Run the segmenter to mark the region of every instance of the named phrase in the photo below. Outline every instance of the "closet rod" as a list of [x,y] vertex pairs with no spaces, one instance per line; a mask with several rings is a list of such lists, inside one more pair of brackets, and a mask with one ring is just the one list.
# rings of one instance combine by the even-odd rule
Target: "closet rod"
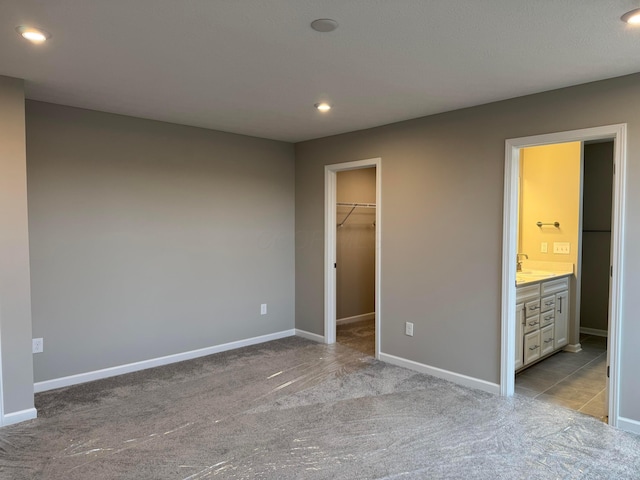
[[377,208],[375,203],[354,203],[338,202],[337,201],[336,206],[353,207],[373,208]]
[[[342,227],[351,215],[355,209],[359,207],[368,208],[375,208],[377,204],[367,203],[353,203],[337,202],[336,205],[338,206],[351,207],[351,209],[342,222],[338,224],[338,227]],[[373,225],[375,226],[375,221]]]

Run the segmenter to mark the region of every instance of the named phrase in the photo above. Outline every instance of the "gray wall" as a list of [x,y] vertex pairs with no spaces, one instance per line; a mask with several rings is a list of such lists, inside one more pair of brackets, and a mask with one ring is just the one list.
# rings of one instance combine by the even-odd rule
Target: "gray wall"
[[[640,74],[563,89],[332,137],[296,144],[296,327],[323,335],[323,249],[324,165],[377,157],[382,157],[382,237],[381,352],[493,382],[499,383],[502,227],[505,139],[610,124],[628,122],[628,161],[623,312],[640,312],[640,296],[633,294],[640,286],[640,220],[640,159],[640,112],[634,99],[640,98]],[[640,420],[640,385],[634,370],[640,359],[640,324],[628,313],[624,315],[621,351],[621,416]],[[414,322],[414,337],[404,336],[404,322]]]
[[613,161],[614,149],[613,142],[586,144],[584,148],[583,222],[580,315],[580,326],[604,331],[608,330],[609,275],[611,236]]
[[3,411],[4,415],[33,408],[33,378],[31,346],[31,317],[26,175],[24,86],[22,80],[0,76],[0,331],[2,362]]
[[[249,338],[294,328],[294,148],[290,144],[31,101],[27,106],[28,195],[32,267],[33,336],[44,337],[45,352],[33,357],[36,382]],[[260,303],[268,303],[268,315],[260,316]]]
[[[337,263],[336,282],[336,319],[341,319],[375,312],[375,229],[376,209],[359,207],[354,210],[342,227],[337,228],[336,243],[336,259]],[[353,203],[376,203],[376,168],[366,168],[337,172],[336,202]],[[342,223],[353,207],[337,206],[337,221]]]

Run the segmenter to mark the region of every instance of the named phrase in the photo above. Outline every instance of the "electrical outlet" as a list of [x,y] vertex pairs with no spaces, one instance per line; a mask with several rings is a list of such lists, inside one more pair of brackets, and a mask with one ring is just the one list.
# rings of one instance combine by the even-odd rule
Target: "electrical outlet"
[[570,254],[570,243],[568,242],[554,242],[553,247],[553,253],[556,254],[562,254],[566,255]]
[[266,315],[267,313],[267,304],[261,304],[260,314],[262,315]]
[[408,336],[413,336],[413,330],[414,324],[410,322],[406,322],[405,325],[405,334]]
[[546,242],[541,242],[540,252],[543,253],[548,253],[548,243]]
[[32,339],[32,353],[34,354],[43,352],[43,338],[36,338]]

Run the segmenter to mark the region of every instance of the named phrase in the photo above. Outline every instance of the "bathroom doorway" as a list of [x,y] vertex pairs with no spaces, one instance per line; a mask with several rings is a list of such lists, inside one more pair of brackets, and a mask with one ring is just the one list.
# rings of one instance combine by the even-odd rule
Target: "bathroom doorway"
[[[504,230],[503,241],[503,293],[501,383],[501,394],[512,395],[516,384],[514,373],[517,368],[513,361],[516,355],[516,256],[518,244],[518,202],[521,159],[526,148],[579,142],[581,157],[583,149],[592,149],[591,145],[609,142],[613,149],[613,161],[615,173],[610,191],[612,199],[610,221],[610,250],[605,253],[604,267],[607,271],[607,292],[608,300],[606,309],[608,339],[593,335],[593,331],[580,325],[580,309],[582,241],[589,233],[580,232],[578,236],[575,286],[571,291],[575,301],[570,302],[574,309],[574,319],[569,322],[568,341],[562,353],[550,357],[552,362],[561,363],[560,355],[570,356],[574,353],[573,364],[562,368],[576,371],[590,363],[597,371],[590,374],[584,369],[581,377],[592,375],[593,377],[610,372],[610,377],[605,379],[606,392],[598,392],[610,401],[606,409],[610,425],[617,425],[619,353],[618,341],[621,324],[620,299],[621,270],[623,249],[621,231],[624,207],[625,143],[626,125],[613,125],[582,130],[508,140],[506,144]],[[543,228],[559,229],[554,219],[540,219]],[[564,375],[563,379],[557,378],[548,394],[561,391],[560,383],[570,375]],[[589,230],[589,219],[582,223],[582,210],[580,210],[580,225]],[[536,245],[542,251],[547,245],[538,238]],[[548,247],[552,252],[559,253],[552,242]],[[539,367],[533,366],[530,371],[536,368],[544,370],[543,361]],[[601,254],[597,263],[601,266],[603,262]],[[533,387],[536,382],[529,382],[529,387]],[[584,365],[577,364],[587,359]],[[564,393],[565,398],[571,394]],[[581,167],[580,174],[585,170]]]
[[381,282],[380,256],[381,222],[381,159],[376,158],[325,166],[325,343],[335,344],[339,330],[341,343],[361,346],[368,353],[378,358],[380,352],[381,336],[380,288]]
[[[517,313],[525,311],[519,316],[524,333],[516,335],[516,344],[522,342],[522,361],[518,358],[516,364],[515,393],[563,406],[607,421],[606,390],[610,247],[613,171],[613,140],[562,143],[522,148],[520,156],[518,245],[520,273],[516,267]],[[574,324],[579,335],[569,342],[567,328]],[[533,280],[546,272],[553,275],[544,280]],[[540,296],[533,301],[532,292],[540,287]]]
[[371,167],[337,172],[336,205],[337,218],[336,249],[336,342],[350,347],[371,356],[375,356],[375,288],[376,168]]

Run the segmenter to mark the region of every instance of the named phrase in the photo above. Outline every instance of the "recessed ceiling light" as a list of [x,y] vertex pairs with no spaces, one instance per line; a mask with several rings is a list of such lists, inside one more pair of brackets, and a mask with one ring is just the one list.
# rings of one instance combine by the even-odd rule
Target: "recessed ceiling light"
[[332,107],[328,103],[324,102],[320,103],[317,103],[314,105],[316,109],[320,111],[321,112],[328,112]]
[[629,11],[621,17],[621,20],[629,24],[636,25],[640,25],[640,8]]
[[319,32],[330,32],[336,29],[338,25],[337,21],[330,19],[318,19],[311,22],[311,27],[315,30]]
[[19,26],[15,29],[22,37],[34,43],[41,43],[52,37],[50,33],[44,30],[38,28],[23,26]]

